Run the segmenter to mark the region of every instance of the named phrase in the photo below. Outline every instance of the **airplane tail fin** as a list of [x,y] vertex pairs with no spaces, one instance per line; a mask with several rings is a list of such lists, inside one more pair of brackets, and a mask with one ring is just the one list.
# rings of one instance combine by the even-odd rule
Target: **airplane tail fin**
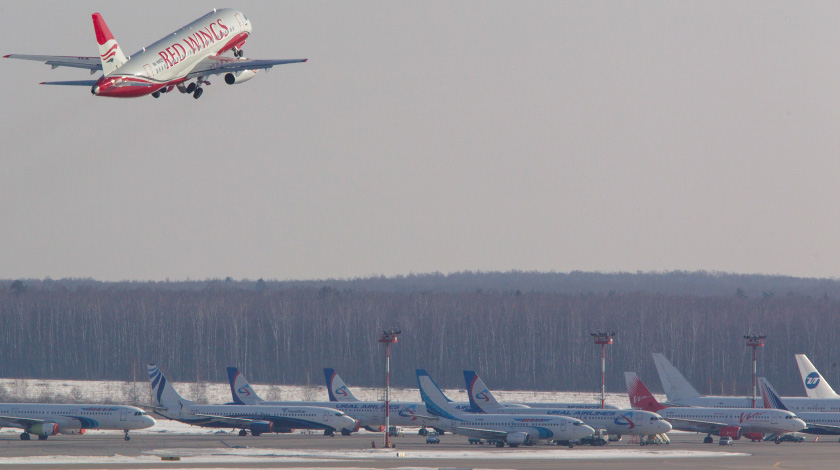
[[668,402],[677,402],[681,400],[701,397],[700,393],[696,390],[662,353],[654,353],[653,356],[656,368],[667,398]]
[[254,405],[264,401],[262,398],[257,395],[243,375],[236,367],[228,367],[227,369],[233,401],[236,404],[247,405]]
[[173,419],[178,419],[182,412],[183,405],[192,405],[192,402],[181,397],[155,364],[147,364],[151,383],[152,393],[157,405],[164,409],[156,412],[166,417]]
[[453,420],[462,420],[456,416],[461,413],[457,409],[450,405],[448,399],[439,387],[424,369],[417,369],[416,371],[421,397],[425,405],[428,412],[434,415]]
[[99,45],[99,52],[102,64],[104,75],[107,75],[120,67],[127,62],[127,58],[122,51],[110,30],[104,20],[101,14],[95,12],[92,16],[96,38]]
[[839,398],[836,393],[807,357],[805,354],[796,354],[795,356],[800,372],[803,383],[805,387],[808,398]]
[[492,413],[503,406],[498,402],[480,377],[473,371],[467,371],[463,371],[471,408],[470,412],[487,413]]
[[353,394],[338,374],[331,368],[324,368],[325,377],[330,401],[333,402],[354,402],[359,401]]
[[641,380],[635,372],[625,372],[625,379],[631,406],[636,409],[653,412],[657,412],[667,407],[662,405],[655,399],[650,391]]
[[764,406],[764,408],[773,409],[788,410],[781,399],[781,398],[766,378],[762,377],[758,379],[758,381]]

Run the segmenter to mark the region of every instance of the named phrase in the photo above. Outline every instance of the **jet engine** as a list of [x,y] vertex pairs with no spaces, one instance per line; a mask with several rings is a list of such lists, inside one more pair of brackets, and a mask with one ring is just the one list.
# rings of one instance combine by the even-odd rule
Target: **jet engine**
[[256,421],[249,425],[249,428],[254,436],[258,436],[260,434],[265,433],[269,433],[273,432],[273,423],[268,421]]
[[727,426],[721,428],[719,433],[720,437],[730,437],[735,440],[740,439],[741,435],[742,428],[738,426]]
[[58,433],[72,435],[82,435],[85,433],[85,429],[78,426],[58,426]]
[[753,432],[755,433],[743,433],[743,437],[749,439],[754,442],[758,442],[763,440],[765,434],[761,433],[757,433]]
[[513,447],[517,447],[521,445],[529,443],[530,437],[527,432],[512,432],[507,434],[507,442],[509,446]]
[[257,74],[258,70],[242,70],[242,71],[226,73],[225,78],[225,82],[230,85],[241,83],[251,79]]
[[28,433],[37,435],[42,436],[48,436],[57,434],[59,427],[57,423],[52,423],[47,422],[31,425],[27,430]]

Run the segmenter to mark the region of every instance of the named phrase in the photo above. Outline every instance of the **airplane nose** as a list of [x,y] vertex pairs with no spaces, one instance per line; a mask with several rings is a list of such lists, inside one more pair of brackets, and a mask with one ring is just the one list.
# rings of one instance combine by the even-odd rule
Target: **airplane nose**
[[667,421],[660,421],[661,431],[660,429],[659,434],[662,434],[670,432],[673,428],[671,424]]

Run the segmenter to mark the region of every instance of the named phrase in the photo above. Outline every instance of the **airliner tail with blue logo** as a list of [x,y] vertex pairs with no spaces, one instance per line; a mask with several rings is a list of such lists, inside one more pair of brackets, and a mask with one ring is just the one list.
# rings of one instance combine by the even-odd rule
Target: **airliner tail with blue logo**
[[359,401],[353,394],[335,370],[331,368],[324,368],[324,371],[329,398],[330,402],[357,402]]
[[244,376],[236,367],[228,367],[227,371],[232,394],[233,403],[243,405],[255,405],[263,403],[264,401],[253,389]]
[[808,398],[817,398],[824,399],[829,398],[838,399],[840,396],[833,389],[810,361],[806,355],[802,354],[796,354],[795,356],[802,380]]

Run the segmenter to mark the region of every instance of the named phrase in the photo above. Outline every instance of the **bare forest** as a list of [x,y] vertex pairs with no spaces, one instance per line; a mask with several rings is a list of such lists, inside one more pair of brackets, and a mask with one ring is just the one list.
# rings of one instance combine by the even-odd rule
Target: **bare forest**
[[596,391],[600,385],[600,353],[589,333],[596,330],[616,331],[616,340],[607,353],[607,390],[624,391],[623,371],[636,371],[656,392],[661,390],[650,353],[663,351],[702,393],[745,395],[751,394],[751,353],[741,336],[751,332],[768,335],[767,346],[759,351],[759,375],[767,376],[783,395],[803,395],[793,355],[805,352],[836,389],[840,384],[837,364],[840,335],[840,283],[833,280],[701,273],[621,274],[569,273],[468,273],[334,281],[279,282],[222,280],[156,283],[152,282],[105,283],[88,280],[4,280],[0,298],[0,377],[99,380],[144,380],[146,362],[155,362],[176,382],[226,381],[226,366],[239,366],[253,383],[306,385],[323,383],[323,367],[334,367],[350,385],[371,386],[383,383],[384,347],[376,341],[379,330],[393,326],[403,331],[391,354],[392,384],[399,387],[415,387],[414,368],[427,368],[443,387],[463,388],[462,369],[475,369],[492,388],[511,390]]

